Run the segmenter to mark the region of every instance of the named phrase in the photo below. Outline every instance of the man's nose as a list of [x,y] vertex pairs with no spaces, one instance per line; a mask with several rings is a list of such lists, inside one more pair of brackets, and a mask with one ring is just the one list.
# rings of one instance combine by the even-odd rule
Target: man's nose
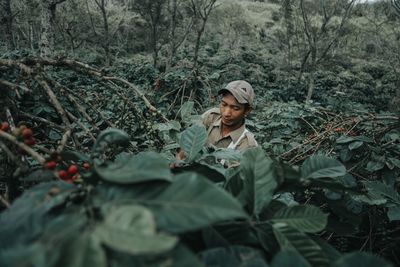
[[228,117],[232,116],[231,115],[231,109],[227,107],[228,108],[225,108],[223,112],[223,116]]

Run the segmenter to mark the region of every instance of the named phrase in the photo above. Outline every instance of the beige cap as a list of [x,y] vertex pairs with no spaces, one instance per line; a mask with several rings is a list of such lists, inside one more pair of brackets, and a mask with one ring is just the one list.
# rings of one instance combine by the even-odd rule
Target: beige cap
[[254,91],[251,85],[247,82],[243,80],[236,80],[238,81],[233,81],[229,83],[222,89],[218,91],[218,94],[224,93],[222,92],[226,90],[229,92],[234,96],[239,103],[244,104],[248,103],[251,106],[253,106],[254,95]]

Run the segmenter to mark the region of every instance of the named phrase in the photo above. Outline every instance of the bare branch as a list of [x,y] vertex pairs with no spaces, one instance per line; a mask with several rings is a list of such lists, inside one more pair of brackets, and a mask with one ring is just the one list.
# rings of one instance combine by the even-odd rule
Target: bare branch
[[0,131],[0,137],[9,141],[13,143],[23,150],[33,158],[41,164],[44,164],[45,162],[45,158],[43,157],[34,150],[29,146],[23,143],[18,141],[14,136],[6,132],[2,131]]

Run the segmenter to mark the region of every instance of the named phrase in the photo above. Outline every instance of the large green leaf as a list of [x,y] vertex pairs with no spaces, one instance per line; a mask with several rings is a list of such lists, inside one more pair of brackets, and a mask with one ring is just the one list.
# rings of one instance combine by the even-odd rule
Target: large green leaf
[[259,214],[263,207],[267,205],[271,201],[274,191],[277,186],[276,175],[273,161],[266,158],[262,149],[260,148],[256,148],[247,150],[244,152],[240,167],[241,171],[241,175],[244,182],[243,197],[248,205],[250,210],[254,214]]
[[192,101],[186,101],[181,107],[179,112],[182,120],[187,121],[190,116],[192,113],[194,106],[194,102]]
[[231,267],[233,266],[238,267],[267,267],[267,264],[263,258],[261,252],[252,248],[241,246],[231,246],[227,248],[215,248],[204,251],[200,254],[201,257],[206,266]]
[[134,205],[125,205],[114,207],[112,206],[107,209],[109,213],[107,214],[103,224],[98,225],[94,232],[94,236],[100,240],[100,242],[115,250],[135,255],[142,254],[157,254],[165,252],[172,249],[177,244],[177,238],[175,237],[164,234],[156,233],[156,225],[152,213],[147,209],[143,207]]
[[116,183],[127,184],[137,183],[155,180],[160,180],[171,181],[172,177],[168,161],[159,154],[152,152],[143,152],[136,155],[128,155],[124,157],[120,157],[110,164],[106,165],[95,166],[97,172],[104,180]]
[[36,243],[29,246],[21,246],[10,249],[0,251],[0,266],[22,266],[20,267],[38,266],[45,267],[54,265],[55,260],[56,260],[54,256],[58,254],[56,251],[53,255],[46,255],[45,246],[38,243]]
[[281,209],[275,213],[271,220],[275,223],[284,223],[302,232],[313,233],[318,232],[324,229],[327,223],[327,219],[328,215],[321,212],[319,208],[309,205],[303,206],[294,206]]
[[91,233],[87,232],[82,233],[76,232],[75,235],[69,238],[69,242],[65,242],[61,248],[59,248],[62,252],[58,261],[54,266],[73,267],[80,267],[95,266],[104,267],[108,266],[107,263],[106,254],[98,239],[91,235]]
[[366,181],[368,182],[364,182],[364,183],[368,189],[369,193],[373,194],[374,195],[379,195],[384,197],[390,201],[388,202],[394,203],[392,204],[400,205],[400,195],[392,188],[380,182],[372,181]]
[[196,124],[183,131],[180,138],[180,145],[183,150],[185,154],[187,162],[188,161],[192,161],[196,158],[198,154],[203,148],[207,139],[207,136],[206,129],[202,126]]
[[125,267],[129,266],[140,267],[201,267],[206,267],[200,261],[200,259],[189,249],[182,245],[178,244],[173,250],[159,255],[149,254],[151,255],[134,255],[112,251],[107,255],[112,267]]
[[400,206],[396,206],[398,207],[389,207],[388,210],[387,215],[389,219],[389,221],[396,221],[400,220]]
[[239,202],[225,191],[210,182],[205,178],[195,173],[184,173],[176,176],[173,183],[162,193],[154,199],[150,200],[144,200],[141,202],[152,209],[156,218],[157,226],[171,232],[178,233],[198,229],[220,221],[241,218],[247,218],[246,214],[243,210]]
[[332,267],[352,267],[356,266],[369,267],[377,267],[375,266],[384,267],[389,267],[393,266],[389,263],[371,254],[364,252],[352,252],[354,253],[347,254],[343,256],[339,259],[333,264],[332,263]]
[[346,170],[344,166],[338,161],[334,159],[323,156],[317,155],[319,156],[312,156],[307,159],[303,164],[301,168],[302,177],[305,179],[314,179],[328,177],[332,178],[337,177],[343,176],[346,174]]
[[300,254],[304,258],[313,266],[328,266],[328,259],[324,252],[322,248],[306,234],[297,230],[297,229],[291,227],[284,223],[277,223],[273,225],[273,230],[276,238],[282,249],[286,248],[289,249],[294,250]]
[[7,248],[24,244],[41,236],[49,220],[46,216],[51,210],[64,204],[68,199],[69,195],[78,189],[72,185],[62,182],[49,182],[47,183],[42,183],[24,192],[24,194],[14,201],[10,208],[0,214],[0,249]]
[[277,254],[273,258],[271,263],[271,267],[311,267],[311,266],[299,253],[294,250],[287,249],[283,249]]
[[129,138],[128,134],[118,129],[110,128],[101,132],[97,138],[95,143],[93,146],[92,150],[94,151],[98,151],[107,146],[111,144],[125,145],[129,143]]

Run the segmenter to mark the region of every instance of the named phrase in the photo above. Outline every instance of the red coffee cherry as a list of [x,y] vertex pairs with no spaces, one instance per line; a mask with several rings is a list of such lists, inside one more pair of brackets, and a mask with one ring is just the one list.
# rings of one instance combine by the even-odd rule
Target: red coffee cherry
[[34,137],[30,137],[29,139],[25,139],[24,142],[25,144],[31,146],[35,145],[36,141]]
[[57,164],[57,163],[53,161],[48,161],[50,162],[47,162],[45,167],[47,168],[45,169],[50,169],[51,170],[55,168]]
[[2,122],[0,128],[0,130],[5,131],[7,131],[9,129],[9,125],[8,122]]
[[60,170],[58,173],[59,177],[63,180],[64,180],[68,179],[68,175],[66,171],[64,170]]
[[73,175],[75,175],[78,171],[78,169],[76,165],[70,165],[67,171],[68,174],[72,176]]
[[27,128],[26,128],[22,131],[22,135],[24,139],[28,139],[32,137],[33,135],[33,133],[31,129]]

